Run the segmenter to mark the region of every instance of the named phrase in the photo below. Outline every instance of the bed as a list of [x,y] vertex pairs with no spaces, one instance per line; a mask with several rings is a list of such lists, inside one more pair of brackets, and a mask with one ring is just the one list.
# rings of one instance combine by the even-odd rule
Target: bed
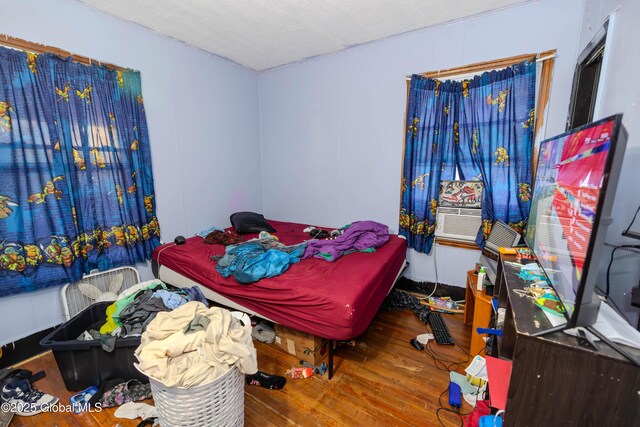
[[[189,237],[184,245],[168,244],[156,248],[153,255],[153,266],[156,277],[169,284],[179,287],[199,286],[207,298],[220,304],[305,332],[334,341],[347,341],[357,337],[368,327],[383,301],[406,266],[406,244],[404,239],[396,235],[391,235],[389,241],[372,253],[356,252],[344,256],[334,262],[313,258],[305,259],[293,265],[282,275],[245,285],[238,283],[233,277],[225,278],[216,271],[216,263],[210,257],[224,255],[225,247],[221,245],[209,245],[200,237]],[[306,225],[279,221],[268,221],[277,231],[275,235],[286,245],[296,244],[309,239],[309,235],[303,231]],[[329,354],[329,378],[333,372],[333,342]],[[258,235],[245,235],[247,240]]]

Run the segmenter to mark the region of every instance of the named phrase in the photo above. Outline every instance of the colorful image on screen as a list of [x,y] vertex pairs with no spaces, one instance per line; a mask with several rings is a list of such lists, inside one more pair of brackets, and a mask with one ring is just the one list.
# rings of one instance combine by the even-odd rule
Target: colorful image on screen
[[570,313],[573,309],[582,276],[598,204],[614,124],[612,120],[546,141],[541,144],[526,239],[529,245],[534,251],[556,291]]

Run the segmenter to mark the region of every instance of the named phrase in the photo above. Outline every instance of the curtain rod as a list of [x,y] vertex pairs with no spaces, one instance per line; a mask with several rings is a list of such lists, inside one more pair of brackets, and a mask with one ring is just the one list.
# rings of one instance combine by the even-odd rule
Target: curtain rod
[[0,33],[0,45],[32,53],[39,54],[49,53],[57,55],[63,58],[70,57],[72,61],[88,65],[98,64],[107,68],[122,71],[129,71],[129,69],[112,64],[99,61],[88,57],[77,55],[59,48],[32,42],[5,34]]
[[556,56],[558,55],[554,53],[549,55],[537,57],[536,62],[545,62],[543,61],[550,59],[558,57]]
[[[556,49],[536,54],[526,55],[522,55],[515,57],[492,61],[486,61],[488,62],[501,63],[499,62],[507,61],[513,58],[528,57],[536,56],[536,62],[543,62],[557,57]],[[472,71],[464,71],[465,68],[473,68],[473,67],[485,63],[475,63],[477,64],[472,64],[462,67],[458,67],[461,71],[457,73],[444,76],[449,78],[459,76],[470,74],[480,71],[487,71],[498,68],[505,68],[514,64],[502,66],[494,67],[489,66],[485,69],[480,69]],[[419,75],[437,74],[439,78],[441,71],[446,73],[457,69],[453,68],[454,69],[432,71],[421,73],[416,73]],[[407,75],[405,80],[410,81],[412,76],[411,75]]]

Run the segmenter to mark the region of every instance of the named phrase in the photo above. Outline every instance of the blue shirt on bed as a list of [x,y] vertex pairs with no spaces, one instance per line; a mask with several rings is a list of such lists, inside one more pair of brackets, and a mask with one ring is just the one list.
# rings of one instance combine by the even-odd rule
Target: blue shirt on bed
[[219,273],[225,277],[233,276],[239,283],[245,284],[255,282],[263,278],[275,277],[285,272],[291,264],[299,262],[305,250],[306,243],[290,246],[286,246],[272,239],[260,239],[226,247],[226,255],[219,260],[216,268]]

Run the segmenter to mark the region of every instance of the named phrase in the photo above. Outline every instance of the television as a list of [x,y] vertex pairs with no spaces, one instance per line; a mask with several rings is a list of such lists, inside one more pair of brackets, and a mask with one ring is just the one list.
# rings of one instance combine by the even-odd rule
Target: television
[[595,292],[599,263],[604,243],[606,227],[611,223],[611,210],[625,150],[627,135],[621,121],[623,115],[615,115],[580,127],[544,141],[540,145],[527,231],[524,240],[534,253],[566,311],[566,327],[591,326],[596,322],[600,301]]

